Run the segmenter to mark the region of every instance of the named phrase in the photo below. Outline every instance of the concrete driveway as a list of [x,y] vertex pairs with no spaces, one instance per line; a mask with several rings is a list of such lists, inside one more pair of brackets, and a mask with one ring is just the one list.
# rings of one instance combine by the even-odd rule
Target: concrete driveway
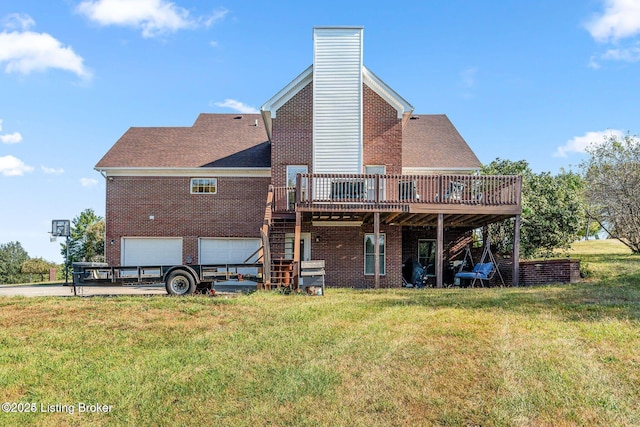
[[[139,286],[137,285],[117,286],[102,285],[90,286],[80,286],[76,287],[77,296],[83,297],[96,296],[139,295],[147,296],[152,295],[167,295],[166,289],[164,284]],[[67,297],[74,296],[73,286],[56,285],[4,285],[0,286],[0,297],[9,296],[41,297],[46,296]],[[216,291],[220,293],[230,293],[249,292],[256,289],[255,283],[247,282],[239,286],[237,283],[221,284],[215,284]]]
[[[77,296],[116,295],[167,295],[164,285],[142,286],[111,286],[101,285],[99,286],[80,286],[76,287]],[[52,296],[65,297],[74,296],[74,291],[73,286],[66,286],[57,284],[55,285],[23,285],[9,286],[11,285],[0,286],[0,296],[20,296],[33,297]]]

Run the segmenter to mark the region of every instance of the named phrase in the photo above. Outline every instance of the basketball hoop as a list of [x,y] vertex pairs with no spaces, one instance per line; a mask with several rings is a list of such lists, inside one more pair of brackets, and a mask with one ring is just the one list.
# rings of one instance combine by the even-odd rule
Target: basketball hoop
[[[69,285],[68,284],[69,258],[69,247],[70,227],[70,220],[52,220],[52,229],[50,238],[50,242],[56,242],[57,237],[65,237],[66,239],[65,271],[65,286]],[[77,295],[76,291],[75,280],[73,284],[74,292],[74,296]]]

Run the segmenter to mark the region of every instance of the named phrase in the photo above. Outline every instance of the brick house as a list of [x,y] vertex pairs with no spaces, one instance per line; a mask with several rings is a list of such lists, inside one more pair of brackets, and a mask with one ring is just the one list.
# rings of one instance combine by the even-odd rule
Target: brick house
[[[314,63],[263,105],[259,114],[201,114],[191,127],[130,128],[95,166],[106,179],[106,261],[112,265],[242,263],[260,256],[265,262],[266,282],[271,268],[291,262],[296,280],[300,260],[325,259],[327,285],[347,287],[401,287],[403,262],[411,259],[431,268],[439,287],[447,280],[448,265],[460,255],[475,229],[506,218],[515,218],[516,237],[519,229],[521,177],[479,176],[480,161],[446,116],[415,114],[411,105],[362,64],[362,27],[320,27],[313,30]],[[517,262],[517,238],[513,257]],[[513,277],[519,277],[515,261]]]

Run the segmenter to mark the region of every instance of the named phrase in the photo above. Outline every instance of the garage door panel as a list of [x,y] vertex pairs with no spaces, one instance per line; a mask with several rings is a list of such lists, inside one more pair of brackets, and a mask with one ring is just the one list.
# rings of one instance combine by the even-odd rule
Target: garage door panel
[[[260,247],[260,239],[233,239],[211,238],[202,238],[200,241],[200,263],[205,264],[227,264],[242,263]],[[248,262],[253,262],[258,258],[255,254]]]
[[[202,264],[238,264],[255,262],[258,258],[257,250],[260,248],[260,239],[238,238],[201,238],[199,242],[199,262]],[[237,273],[246,274],[257,274],[257,268],[240,268]],[[250,260],[246,261],[250,256]]]
[[142,238],[128,237],[123,239],[122,244],[122,256],[121,254],[122,265],[128,266],[149,265],[182,265],[182,238]]

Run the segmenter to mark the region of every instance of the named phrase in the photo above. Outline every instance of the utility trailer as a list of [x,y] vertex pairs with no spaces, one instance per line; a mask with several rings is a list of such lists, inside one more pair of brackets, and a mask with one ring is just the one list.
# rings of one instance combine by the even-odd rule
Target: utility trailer
[[259,284],[263,282],[263,271],[262,264],[255,263],[243,264],[176,265],[172,266],[159,265],[139,266],[110,266],[106,263],[74,262],[73,267],[73,281],[75,286],[108,284],[123,285],[146,285],[164,283],[168,294],[173,295],[185,295],[198,293],[207,293],[212,291],[216,282],[237,281],[254,281]]

